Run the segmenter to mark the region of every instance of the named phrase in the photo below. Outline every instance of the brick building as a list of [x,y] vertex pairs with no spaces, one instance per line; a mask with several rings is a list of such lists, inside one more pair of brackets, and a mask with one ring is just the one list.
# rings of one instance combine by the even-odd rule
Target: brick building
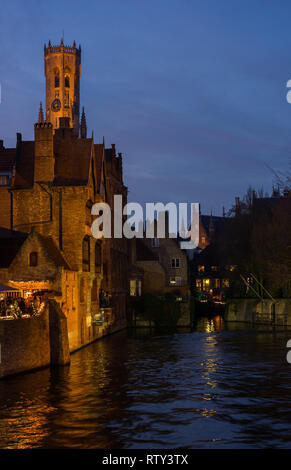
[[[127,244],[125,240],[95,240],[91,233],[91,206],[97,202],[112,202],[114,193],[122,194],[126,203],[127,189],[123,183],[121,153],[116,156],[114,144],[110,149],[105,149],[105,143],[96,144],[93,137],[87,138],[86,116],[83,109],[81,120],[79,114],[79,97],[81,66],[81,48],[67,47],[62,43],[58,46],[45,46],[46,105],[44,118],[41,104],[38,121],[34,127],[34,141],[24,141],[18,133],[16,148],[7,149],[0,140],[0,226],[8,230],[2,238],[2,263],[0,262],[0,278],[23,291],[48,289],[54,293],[68,319],[69,343],[71,351],[110,331],[122,328],[126,325],[127,260]],[[100,288],[111,292],[113,308],[106,309],[100,321]],[[18,240],[11,252],[12,258],[4,261],[3,247],[13,243],[14,239]],[[16,232],[23,233],[18,238]]]

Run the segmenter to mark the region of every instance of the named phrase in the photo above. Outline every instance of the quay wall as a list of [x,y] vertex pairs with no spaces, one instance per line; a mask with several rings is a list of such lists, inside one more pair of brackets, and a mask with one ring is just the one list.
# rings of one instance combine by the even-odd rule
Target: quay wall
[[[225,320],[232,322],[248,322],[252,323],[254,318],[254,314],[265,314],[271,317],[272,313],[272,306],[274,303],[271,299],[267,299],[262,302],[261,300],[257,299],[230,299],[226,305]],[[286,314],[286,324],[291,326],[291,299],[276,299],[275,306],[275,315],[281,316]]]
[[52,365],[65,365],[70,363],[70,353],[71,353],[89,344],[98,339],[123,329],[127,326],[125,322],[113,323],[106,323],[102,326],[90,326],[90,335],[86,335],[82,342],[77,342],[74,346],[70,345],[70,336],[68,328],[67,317],[62,311],[58,303],[54,300],[50,299],[46,304],[41,313],[36,316],[17,319],[0,319],[0,379],[7,376],[38,369]]

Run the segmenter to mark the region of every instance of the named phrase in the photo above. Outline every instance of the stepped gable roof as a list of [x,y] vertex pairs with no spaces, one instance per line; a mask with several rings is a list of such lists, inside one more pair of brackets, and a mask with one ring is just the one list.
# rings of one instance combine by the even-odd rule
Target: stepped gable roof
[[87,185],[88,182],[91,159],[92,143],[92,139],[80,139],[72,137],[71,139],[63,139],[55,135],[54,142],[55,166],[55,172],[54,185],[59,186],[71,186],[69,185],[78,186]]
[[139,261],[159,261],[159,257],[150,250],[149,248],[141,239],[137,238],[136,241],[136,260]]
[[28,236],[28,233],[15,231],[0,227],[0,268],[8,268],[11,263],[15,257],[22,245]]

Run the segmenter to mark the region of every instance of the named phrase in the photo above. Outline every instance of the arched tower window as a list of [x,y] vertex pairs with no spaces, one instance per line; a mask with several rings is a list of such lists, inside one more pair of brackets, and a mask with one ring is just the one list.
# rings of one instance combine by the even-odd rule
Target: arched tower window
[[70,80],[69,76],[66,75],[65,78],[65,86],[66,88],[70,88]]
[[89,272],[90,270],[90,238],[87,236],[85,236],[82,243],[82,259],[83,271]]
[[54,70],[55,78],[55,88],[59,88],[60,84],[60,80],[59,71],[57,68]]

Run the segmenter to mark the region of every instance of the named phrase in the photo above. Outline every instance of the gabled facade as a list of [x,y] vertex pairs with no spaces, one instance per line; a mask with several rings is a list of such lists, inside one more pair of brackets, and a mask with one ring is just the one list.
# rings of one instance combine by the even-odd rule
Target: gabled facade
[[[79,106],[80,50],[75,47],[53,46],[49,45],[45,50],[46,95],[46,121],[41,106],[38,121],[34,127],[34,141],[24,141],[18,133],[16,149],[6,149],[2,140],[0,144],[0,176],[4,171],[8,176],[0,187],[0,226],[10,231],[11,242],[16,233],[22,233],[25,240],[23,246],[3,269],[2,276],[24,291],[33,288],[42,290],[46,281],[56,293],[56,298],[68,320],[70,351],[74,350],[111,330],[122,328],[126,325],[127,255],[127,244],[123,239],[115,242],[93,239],[91,232],[92,219],[91,212],[92,205],[97,202],[111,202],[115,193],[124,194],[126,203],[127,188],[123,185],[121,154],[117,158],[114,151],[109,159],[109,152],[104,143],[96,144],[93,137],[87,139],[87,128],[84,110],[79,125]],[[114,306],[107,309],[106,314],[100,314],[99,296],[101,287],[111,292]],[[54,255],[54,262],[58,268],[53,275],[50,268],[52,252]],[[35,261],[30,265],[32,252]]]

